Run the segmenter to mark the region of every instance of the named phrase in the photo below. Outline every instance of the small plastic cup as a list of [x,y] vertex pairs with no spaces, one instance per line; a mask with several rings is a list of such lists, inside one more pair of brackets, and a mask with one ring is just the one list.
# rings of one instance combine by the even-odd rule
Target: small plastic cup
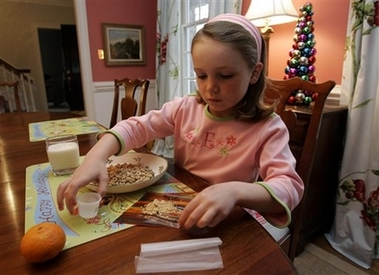
[[87,192],[89,193],[83,193],[77,196],[77,203],[79,215],[83,218],[88,219],[96,217],[98,213],[100,202],[102,198],[100,194],[91,192]]

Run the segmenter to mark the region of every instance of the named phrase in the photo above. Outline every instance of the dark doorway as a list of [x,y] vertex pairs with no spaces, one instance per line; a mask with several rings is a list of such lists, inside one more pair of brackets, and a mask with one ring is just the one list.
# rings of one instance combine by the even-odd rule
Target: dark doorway
[[61,30],[57,29],[38,29],[38,34],[42,63],[45,85],[47,99],[48,105],[50,109],[55,108],[68,109],[68,104],[66,100],[66,93],[64,89],[63,81],[64,77],[64,71],[63,56],[62,45]]
[[63,54],[64,58],[65,70],[65,88],[68,102],[71,110],[84,110],[84,102],[83,97],[81,77],[80,62],[78,46],[77,38],[76,25],[61,25],[62,39]]
[[75,25],[61,25],[61,29],[38,29],[39,40],[43,70],[49,110],[60,111],[65,111],[69,110],[76,111],[83,111],[84,107],[83,94],[82,90],[81,79],[79,55]]

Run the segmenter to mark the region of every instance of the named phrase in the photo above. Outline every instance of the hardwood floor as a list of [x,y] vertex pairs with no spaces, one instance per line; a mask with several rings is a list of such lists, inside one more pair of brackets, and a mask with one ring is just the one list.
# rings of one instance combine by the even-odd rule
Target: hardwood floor
[[321,235],[317,237],[311,243],[333,255],[343,261],[353,266],[363,272],[370,275],[379,275],[379,259],[373,259],[372,266],[371,268],[367,270],[367,269],[361,267],[352,261],[351,261],[339,253],[335,251],[325,238],[323,235]]

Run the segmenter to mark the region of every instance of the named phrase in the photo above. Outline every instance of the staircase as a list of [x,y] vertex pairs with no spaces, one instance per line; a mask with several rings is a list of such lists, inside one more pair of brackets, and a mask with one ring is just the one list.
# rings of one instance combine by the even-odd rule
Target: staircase
[[[29,112],[36,112],[34,97],[35,86],[32,78],[30,75],[30,70],[26,69],[18,69],[9,63],[4,60],[0,58],[0,83],[5,82],[14,82],[18,81],[18,89],[21,107],[22,111]],[[13,89],[7,87],[3,87],[0,91],[0,95],[5,101],[6,111],[12,112],[17,110],[16,106],[15,97],[13,93]]]

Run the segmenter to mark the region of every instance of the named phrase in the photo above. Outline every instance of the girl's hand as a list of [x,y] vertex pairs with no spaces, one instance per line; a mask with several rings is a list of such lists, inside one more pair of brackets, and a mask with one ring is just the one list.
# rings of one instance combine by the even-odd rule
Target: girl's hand
[[76,170],[72,176],[59,185],[57,192],[57,199],[59,210],[64,210],[64,204],[66,204],[67,208],[71,214],[76,214],[76,196],[79,188],[85,186],[91,182],[97,182],[98,186],[98,193],[103,196],[106,192],[108,179],[108,174],[106,166],[106,162],[109,157],[119,151],[120,147],[117,139],[113,134],[105,133],[97,143],[87,154],[83,162]]
[[179,226],[187,230],[197,227],[197,228],[214,227],[226,218],[233,210],[236,204],[237,200],[236,194],[233,194],[233,185],[230,183],[220,183],[208,187],[201,192],[193,199],[188,204],[183,211],[179,220]]
[[82,164],[78,167],[72,176],[60,184],[57,191],[57,199],[59,210],[64,210],[64,204],[66,204],[67,208],[72,215],[76,214],[76,196],[79,188],[85,186],[89,183],[94,181],[98,183],[98,191],[97,191],[100,195],[104,195],[106,191],[108,179],[108,174],[106,166],[104,162],[99,160],[95,159],[86,158]]

